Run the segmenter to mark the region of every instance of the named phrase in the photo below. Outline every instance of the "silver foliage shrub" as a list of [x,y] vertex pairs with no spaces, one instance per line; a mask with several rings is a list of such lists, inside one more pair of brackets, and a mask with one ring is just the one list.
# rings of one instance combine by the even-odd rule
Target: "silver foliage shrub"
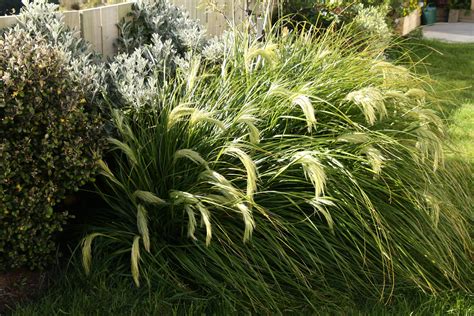
[[111,85],[111,96],[115,104],[121,107],[124,112],[144,110],[150,102],[155,98],[157,89],[176,74],[177,68],[181,71],[190,71],[190,56],[192,55],[207,62],[215,63],[219,62],[232,39],[230,33],[224,33],[223,37],[218,37],[208,40],[203,29],[199,22],[191,19],[187,12],[177,7],[165,0],[138,0],[128,18],[119,23],[120,36],[117,42],[119,53],[110,65],[109,77]]
[[156,92],[162,82],[164,77],[168,77],[170,73],[175,71],[176,66],[175,62],[176,56],[176,51],[173,47],[171,40],[163,42],[157,34],[154,33],[151,44],[144,45],[136,49],[131,53],[123,53],[116,56],[114,61],[110,66],[110,79],[114,86],[114,90],[113,94],[119,97],[124,104],[131,109],[137,110],[141,108],[156,96]]
[[134,5],[132,10],[127,19],[119,23],[120,37],[118,41],[118,48],[120,52],[132,53],[136,49],[145,45],[150,44],[154,41],[153,37],[157,34],[161,37],[162,41],[170,40],[177,53],[181,55],[190,50],[201,50],[205,42],[203,27],[196,21],[190,18],[188,13],[172,4],[166,0],[138,0]]
[[64,15],[57,11],[58,5],[50,3],[46,0],[34,0],[36,1],[25,0],[24,5],[18,17],[18,23],[15,27],[26,32],[34,38],[43,38],[48,41],[52,47],[63,52],[70,71],[70,75],[81,83],[81,87],[86,96],[91,100],[98,101],[101,92],[106,88],[105,83],[105,66],[98,54],[93,51],[91,45],[77,35],[75,31],[69,28],[64,22]]
[[386,19],[388,12],[388,6],[384,5],[378,6],[369,6],[365,7],[361,5],[356,16],[353,21],[352,25],[358,33],[371,38],[371,45],[378,45],[378,47],[385,47],[389,44],[392,34],[392,32],[386,21]]

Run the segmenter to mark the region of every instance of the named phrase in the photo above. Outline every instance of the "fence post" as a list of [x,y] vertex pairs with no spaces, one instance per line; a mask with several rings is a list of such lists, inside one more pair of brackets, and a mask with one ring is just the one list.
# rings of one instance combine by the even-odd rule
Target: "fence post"
[[81,33],[83,38],[90,43],[96,52],[102,53],[102,29],[101,20],[100,9],[94,9],[80,10],[81,22]]

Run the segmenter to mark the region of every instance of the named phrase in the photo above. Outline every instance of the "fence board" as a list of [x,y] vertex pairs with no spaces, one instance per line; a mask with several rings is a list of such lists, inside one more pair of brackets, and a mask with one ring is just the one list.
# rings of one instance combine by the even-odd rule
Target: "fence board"
[[[119,34],[116,24],[124,18],[131,10],[133,2],[127,2],[113,5],[77,11],[63,11],[65,24],[78,31],[76,36],[80,36],[91,43],[93,48],[106,56],[111,56],[117,52],[114,43]],[[238,24],[245,19],[247,15],[245,11],[247,9],[248,3],[256,0],[216,0],[217,5],[222,12],[205,12],[205,8],[199,6],[201,0],[171,0],[174,4],[187,10],[191,18],[200,20],[200,23],[205,27],[209,36],[214,36],[219,35],[227,28],[228,24],[222,13],[224,13],[230,21],[232,23]],[[4,28],[16,23],[16,16],[0,17],[0,29]]]
[[200,24],[204,26],[207,26],[207,21],[208,19],[206,10],[204,7],[200,6],[200,1],[195,1],[195,9],[194,7],[195,12],[195,16],[194,18],[199,21]]
[[81,36],[81,23],[80,12],[78,11],[65,11],[63,15],[64,23],[77,32],[77,36]]
[[112,56],[116,54],[115,42],[118,37],[118,31],[117,24],[119,21],[119,14],[117,6],[106,6],[101,8],[100,12],[101,12],[102,39],[102,54],[105,56]]
[[5,28],[17,23],[17,19],[16,16],[1,16],[0,19],[0,29],[3,28]]
[[118,13],[118,20],[120,21],[127,16],[128,13],[131,12],[133,3],[132,2],[128,2],[126,3],[119,4],[117,5]]
[[98,9],[90,9],[81,11],[81,32],[84,39],[92,44],[93,48],[98,52],[102,52],[102,30],[101,21],[100,8]]

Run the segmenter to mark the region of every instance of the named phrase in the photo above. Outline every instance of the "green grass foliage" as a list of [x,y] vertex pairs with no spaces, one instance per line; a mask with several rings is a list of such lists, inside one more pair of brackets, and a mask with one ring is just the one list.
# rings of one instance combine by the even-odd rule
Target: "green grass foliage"
[[124,110],[113,111],[113,121],[118,133],[110,142],[114,149],[108,164],[100,162],[105,186],[100,190],[111,208],[98,215],[102,218],[82,242],[83,263],[88,273],[98,261],[116,271],[131,274],[136,285],[170,287],[164,300],[214,300],[223,306],[240,310],[289,311],[304,307],[317,310],[318,302],[336,302],[356,296],[385,300],[398,291],[413,286],[431,294],[447,289],[472,290],[470,262],[473,249],[468,227],[473,205],[465,186],[455,179],[460,166],[446,171],[443,154],[445,129],[442,121],[431,108],[433,98],[423,90],[424,83],[404,68],[383,60],[383,50],[366,44],[370,37],[357,41],[349,34],[328,30],[323,36],[313,37],[314,29],[298,33],[282,33],[279,38],[268,34],[265,43],[252,41],[245,33],[236,33],[224,53],[222,65],[206,65],[198,55],[191,56],[189,63],[179,69],[177,77],[156,88],[156,97]]

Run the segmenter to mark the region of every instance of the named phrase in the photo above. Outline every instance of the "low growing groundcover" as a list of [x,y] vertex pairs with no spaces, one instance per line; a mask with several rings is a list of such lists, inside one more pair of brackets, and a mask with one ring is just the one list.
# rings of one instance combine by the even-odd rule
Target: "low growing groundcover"
[[[197,56],[173,79],[155,91],[157,95],[140,104],[114,111],[113,120],[118,132],[110,141],[115,148],[102,165],[101,196],[109,205],[96,219],[71,261],[43,297],[14,311],[18,315],[70,313],[75,314],[224,314],[250,312],[280,313],[403,314],[469,314],[472,310],[472,243],[469,233],[472,229],[472,178],[468,167],[453,154],[465,136],[456,138],[456,126],[468,126],[469,108],[473,98],[462,90],[447,94],[436,94],[452,83],[429,84],[406,70],[380,58],[382,51],[368,45],[370,38],[355,42],[351,34],[329,32],[317,39],[309,32],[268,38],[266,43],[252,42],[242,34],[232,39],[219,64],[204,64]],[[446,114],[450,127],[447,131],[435,113],[444,103],[438,100],[462,94],[464,105]],[[436,77],[437,54],[415,42],[410,43],[421,57],[431,52],[423,64]],[[452,46],[421,42],[434,47],[455,61],[469,45],[452,50]],[[460,79],[474,71],[471,63],[461,65]],[[454,144],[447,137],[448,132],[454,133]],[[457,87],[469,87],[468,79]],[[89,272],[87,277],[82,271],[83,263]]]

